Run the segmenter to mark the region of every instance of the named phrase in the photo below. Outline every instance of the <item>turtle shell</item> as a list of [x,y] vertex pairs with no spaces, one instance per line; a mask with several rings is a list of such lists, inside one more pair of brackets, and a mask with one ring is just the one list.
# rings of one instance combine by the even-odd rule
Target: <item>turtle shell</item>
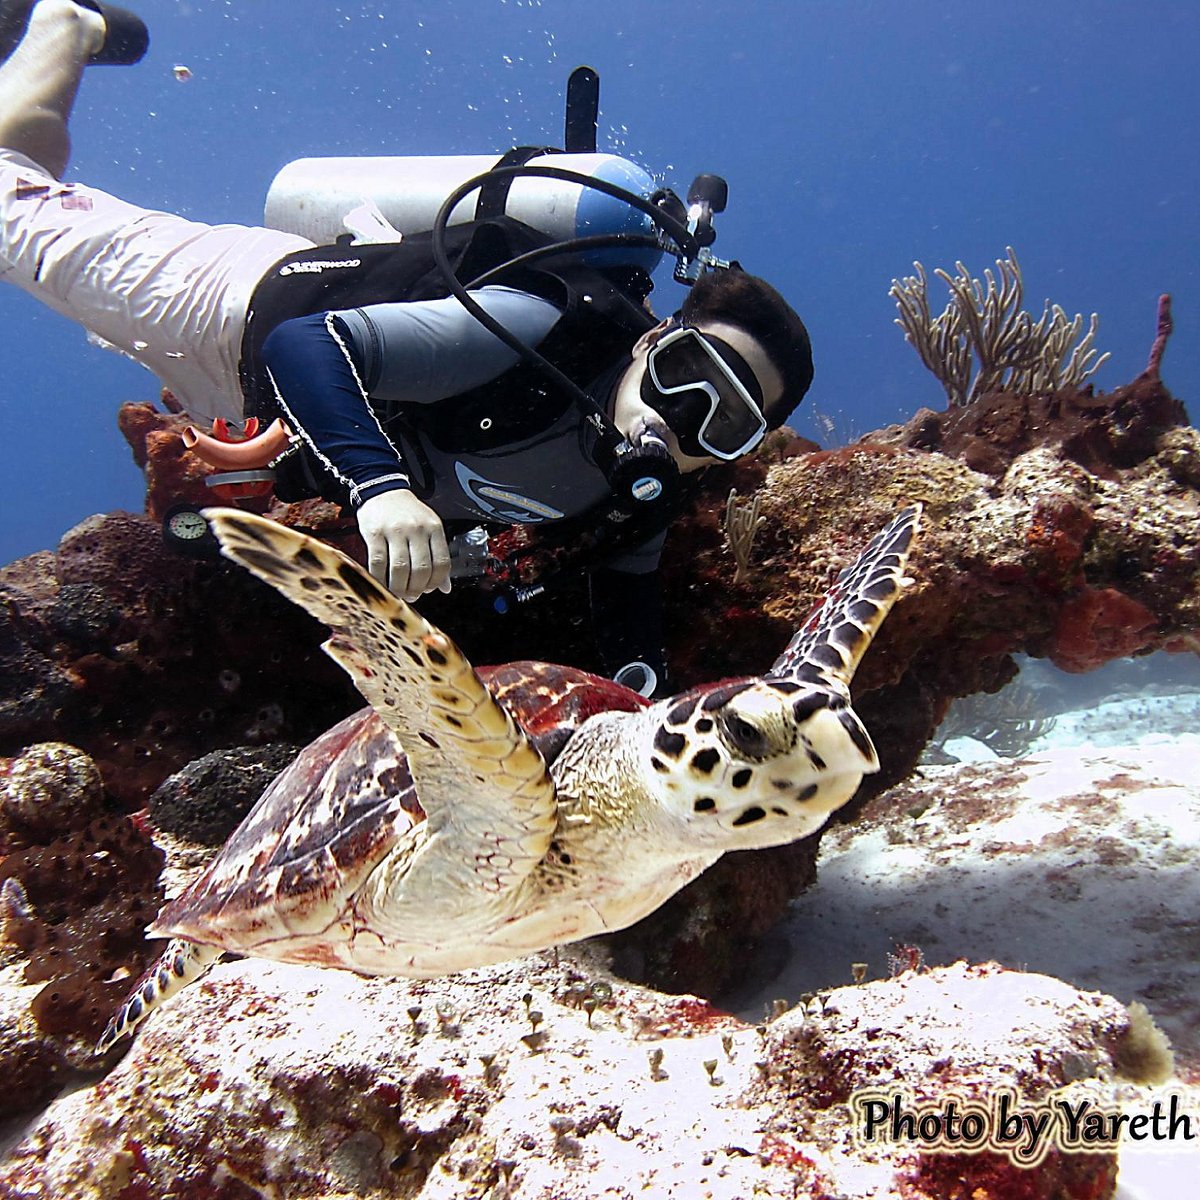
[[507,709],[548,764],[553,762],[576,729],[592,716],[605,711],[635,711],[648,705],[650,701],[622,685],[575,668],[533,661],[520,661],[509,664],[479,669],[478,674],[492,695]]
[[[247,928],[260,920],[264,939],[317,935],[327,929],[384,855],[426,816],[399,740],[370,707],[350,715],[305,748],[271,784],[204,873],[181,896],[162,909],[153,932],[220,945],[223,926],[239,931],[232,948],[244,947]],[[590,717],[604,711],[635,711],[650,703],[631,689],[575,668],[526,661],[479,669],[479,678],[518,723],[547,763],[552,763],[577,728]]]

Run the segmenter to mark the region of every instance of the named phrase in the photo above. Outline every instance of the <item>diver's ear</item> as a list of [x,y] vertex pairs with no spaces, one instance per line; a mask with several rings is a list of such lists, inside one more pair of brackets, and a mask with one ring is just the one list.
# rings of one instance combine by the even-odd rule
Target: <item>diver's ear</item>
[[632,352],[635,359],[647,353],[672,324],[672,318],[667,317],[641,335],[633,347]]

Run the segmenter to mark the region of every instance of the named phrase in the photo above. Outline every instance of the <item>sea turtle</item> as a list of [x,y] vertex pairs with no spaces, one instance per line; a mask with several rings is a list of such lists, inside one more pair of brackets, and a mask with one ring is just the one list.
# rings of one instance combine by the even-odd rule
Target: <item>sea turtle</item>
[[149,933],[173,939],[109,1024],[98,1046],[103,1051],[224,952],[420,979],[461,971],[628,926],[652,911],[727,851],[788,843],[817,830],[879,764],[871,740],[849,703],[848,682],[906,581],[903,571],[921,512],[915,505],[900,512],[844,572],[764,676],[723,680],[656,703],[582,670],[527,661],[476,672],[450,639],[336,549],[264,518],[230,509],[205,510],[224,552],[331,627],[325,650],[348,671],[371,707],[350,716],[312,743],[271,785],[202,875],[160,913]]

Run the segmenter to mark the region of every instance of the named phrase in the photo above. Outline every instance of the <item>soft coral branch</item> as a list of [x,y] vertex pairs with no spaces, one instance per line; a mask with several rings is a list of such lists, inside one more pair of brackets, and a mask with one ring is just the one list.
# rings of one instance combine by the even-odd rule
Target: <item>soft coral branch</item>
[[1173,330],[1173,322],[1171,310],[1171,298],[1169,294],[1163,294],[1159,297],[1156,336],[1150,352],[1148,363],[1143,376],[1155,380],[1161,379],[1160,371],[1161,361],[1168,339]]

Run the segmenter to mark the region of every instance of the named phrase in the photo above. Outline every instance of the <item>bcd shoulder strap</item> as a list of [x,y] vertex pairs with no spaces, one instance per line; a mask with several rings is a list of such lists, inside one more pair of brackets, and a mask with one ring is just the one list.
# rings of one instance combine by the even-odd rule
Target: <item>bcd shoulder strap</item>
[[[270,332],[286,320],[321,312],[398,301],[442,298],[449,293],[431,250],[432,234],[426,232],[405,237],[401,242],[352,245],[345,241],[295,252],[278,261],[257,284],[252,295],[242,340],[239,371],[247,415],[274,416],[274,401],[261,359],[262,346]],[[457,277],[471,279],[551,240],[513,218],[502,216],[448,227],[446,234],[446,248]]]

